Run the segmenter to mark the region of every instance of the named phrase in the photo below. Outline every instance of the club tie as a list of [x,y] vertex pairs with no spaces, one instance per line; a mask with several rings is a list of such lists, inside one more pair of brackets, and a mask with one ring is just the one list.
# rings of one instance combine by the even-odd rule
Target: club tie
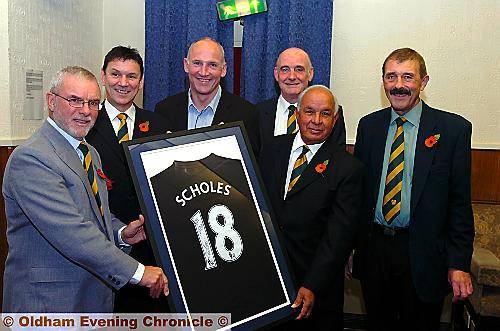
[[288,108],[287,130],[287,134],[293,134],[297,132],[296,116],[295,112],[296,108],[296,106],[292,105],[291,104]]
[[296,160],[294,164],[289,183],[287,192],[290,192],[294,186],[298,181],[301,175],[305,169],[307,167],[308,163],[306,156],[306,155],[309,150],[309,149],[306,144],[302,147],[302,151]]
[[83,156],[83,166],[87,174],[88,179],[91,187],[99,209],[102,217],[103,215],[103,209],[99,195],[97,181],[94,175],[93,167],[92,163],[91,156],[89,149],[85,142],[81,142],[78,148],[82,152]]
[[382,205],[382,210],[385,220],[389,224],[399,215],[401,207],[401,195],[404,164],[404,134],[403,125],[407,119],[400,117],[396,119],[397,129],[392,143],[385,184],[383,204]]
[[117,134],[118,142],[120,143],[124,141],[128,141],[129,139],[128,129],[126,121],[128,116],[124,113],[120,113],[116,116],[120,121],[120,122]]

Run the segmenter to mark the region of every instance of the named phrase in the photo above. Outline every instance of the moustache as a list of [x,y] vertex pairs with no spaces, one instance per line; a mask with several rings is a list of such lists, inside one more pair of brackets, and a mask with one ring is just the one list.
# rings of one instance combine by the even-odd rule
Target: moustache
[[409,90],[405,88],[401,87],[402,88],[394,88],[390,90],[390,94],[393,95],[406,95],[410,96],[411,94],[410,90]]

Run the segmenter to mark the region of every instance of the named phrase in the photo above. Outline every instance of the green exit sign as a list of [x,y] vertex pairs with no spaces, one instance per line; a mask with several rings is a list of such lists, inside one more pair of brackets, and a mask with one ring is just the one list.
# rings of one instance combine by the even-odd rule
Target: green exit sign
[[217,3],[217,7],[219,18],[221,21],[238,18],[244,16],[252,14],[261,13],[267,11],[267,5],[266,0],[227,0],[225,1],[221,1]]

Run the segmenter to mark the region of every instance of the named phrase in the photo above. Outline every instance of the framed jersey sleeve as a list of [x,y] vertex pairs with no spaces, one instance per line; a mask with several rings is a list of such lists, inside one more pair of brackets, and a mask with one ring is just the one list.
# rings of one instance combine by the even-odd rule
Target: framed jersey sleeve
[[249,142],[241,123],[234,123],[134,140],[124,144],[125,150],[155,255],[169,280],[170,294],[169,303],[173,312],[192,314],[207,313],[231,313],[231,323],[220,329],[254,329],[287,317],[291,314],[291,305],[296,294],[284,251],[274,228],[269,205],[266,199]]

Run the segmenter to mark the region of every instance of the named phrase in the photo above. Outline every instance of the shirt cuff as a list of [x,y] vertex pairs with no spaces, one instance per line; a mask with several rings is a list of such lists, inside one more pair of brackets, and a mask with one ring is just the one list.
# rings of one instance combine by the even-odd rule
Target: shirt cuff
[[130,284],[138,284],[141,280],[143,276],[145,271],[145,267],[143,264],[139,263],[137,268],[133,276],[132,277],[129,281]]
[[122,227],[118,230],[118,235],[117,233],[118,239],[118,244],[121,246],[128,247],[132,246],[123,241],[121,234],[124,229],[127,226],[124,226]]

